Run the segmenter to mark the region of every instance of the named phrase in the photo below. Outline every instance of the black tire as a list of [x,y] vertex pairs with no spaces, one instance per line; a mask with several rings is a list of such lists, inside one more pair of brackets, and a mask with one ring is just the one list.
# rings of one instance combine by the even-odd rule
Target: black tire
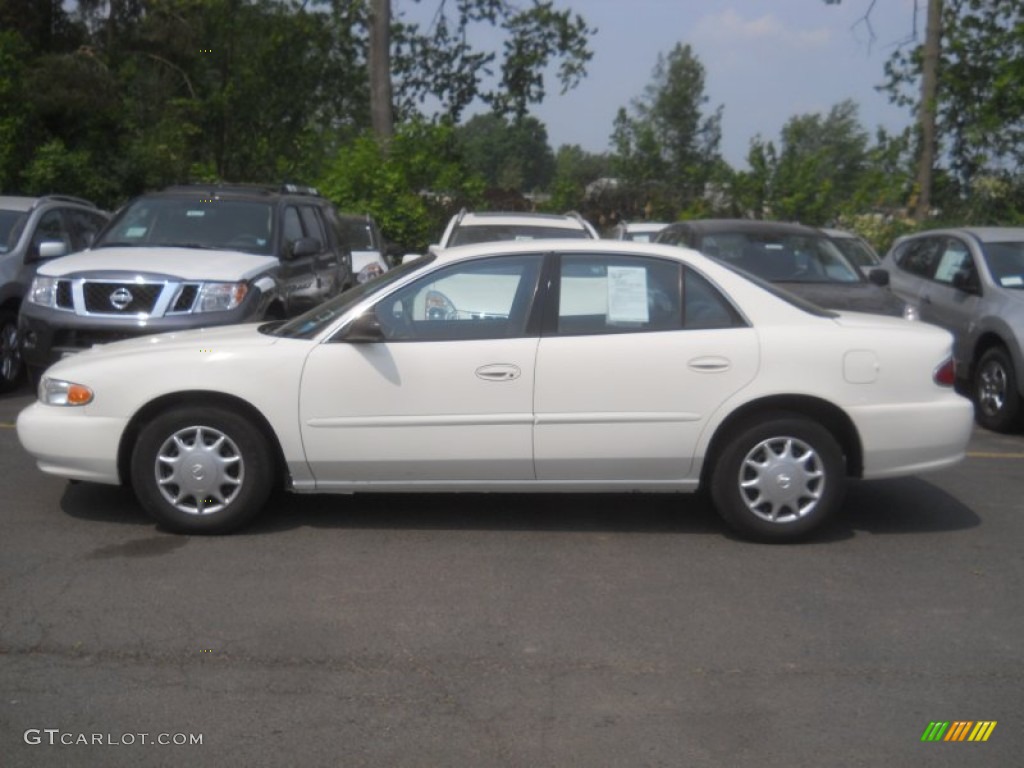
[[19,339],[17,327],[17,315],[14,311],[0,311],[0,393],[11,392],[21,385],[24,375],[24,365],[21,357]]
[[[239,414],[223,408],[194,406],[170,409],[149,422],[141,431],[132,452],[131,471],[133,488],[140,503],[149,515],[171,530],[195,534],[218,534],[236,530],[252,520],[265,505],[272,485],[274,470],[271,450],[264,435]],[[175,464],[182,465],[182,471],[174,469]],[[190,475],[180,474],[187,468]],[[183,457],[188,461],[174,461]]]
[[[711,494],[714,505],[721,516],[733,529],[746,538],[769,542],[783,542],[797,540],[820,526],[834,514],[842,502],[845,485],[845,464],[841,447],[829,431],[808,418],[794,414],[771,414],[746,425],[730,438],[717,457],[711,474]],[[770,481],[771,485],[761,485],[762,481]]]
[[1002,433],[1014,431],[1021,423],[1021,400],[1017,388],[1017,378],[1010,355],[1004,347],[997,346],[990,348],[982,355],[974,369],[971,392],[975,407],[975,417],[978,424],[987,429]]

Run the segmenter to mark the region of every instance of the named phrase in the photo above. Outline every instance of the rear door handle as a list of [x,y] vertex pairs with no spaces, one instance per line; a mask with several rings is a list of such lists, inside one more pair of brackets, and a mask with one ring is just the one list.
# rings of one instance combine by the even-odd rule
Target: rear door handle
[[518,366],[511,364],[489,364],[475,369],[476,376],[482,380],[498,382],[515,380],[521,376],[521,370]]
[[731,361],[726,358],[718,356],[705,356],[692,359],[688,362],[688,367],[692,370],[703,373],[710,373],[726,371],[731,368]]

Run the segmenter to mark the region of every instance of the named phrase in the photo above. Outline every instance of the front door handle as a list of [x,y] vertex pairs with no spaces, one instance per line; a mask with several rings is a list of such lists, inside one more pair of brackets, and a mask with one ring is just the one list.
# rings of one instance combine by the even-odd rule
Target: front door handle
[[731,361],[726,358],[718,356],[704,356],[692,359],[688,363],[688,367],[692,370],[703,373],[711,373],[725,371],[731,369]]
[[522,372],[518,366],[511,364],[492,364],[478,367],[475,372],[477,377],[483,380],[497,382],[514,380],[520,377]]

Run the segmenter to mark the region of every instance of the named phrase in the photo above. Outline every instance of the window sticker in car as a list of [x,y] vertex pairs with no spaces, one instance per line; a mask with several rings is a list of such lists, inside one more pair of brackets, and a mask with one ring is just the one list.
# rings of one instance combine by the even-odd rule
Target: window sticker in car
[[647,270],[642,267],[617,267],[609,266],[607,270],[608,312],[608,322],[613,323],[645,323],[649,321],[647,297]]
[[1024,286],[1024,279],[1023,277],[1015,275],[1001,277],[1000,282],[1003,287],[1017,287]]
[[145,236],[147,229],[145,226],[137,226],[128,228],[125,233],[125,237],[130,238],[137,238]]
[[191,209],[186,212],[186,216],[190,218],[197,217],[205,217],[205,211],[201,210]]

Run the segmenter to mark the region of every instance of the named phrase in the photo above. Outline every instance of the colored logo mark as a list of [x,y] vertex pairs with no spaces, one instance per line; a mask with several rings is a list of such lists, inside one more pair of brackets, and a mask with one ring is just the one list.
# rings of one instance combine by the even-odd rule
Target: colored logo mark
[[988,741],[998,721],[931,721],[920,738],[922,742],[952,741],[959,742],[967,741],[978,742]]

